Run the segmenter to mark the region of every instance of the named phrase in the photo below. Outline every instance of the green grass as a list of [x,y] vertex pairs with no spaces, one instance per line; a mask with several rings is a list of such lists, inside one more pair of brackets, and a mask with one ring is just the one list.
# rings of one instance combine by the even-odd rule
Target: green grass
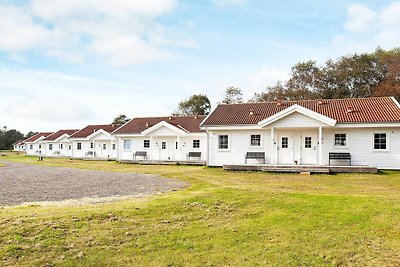
[[178,166],[148,166],[119,164],[114,162],[92,162],[61,159],[47,159],[41,163],[32,157],[10,156],[6,159],[27,163],[124,172],[136,172],[157,174],[186,181],[192,184],[188,188],[170,193],[138,199],[109,203],[80,206],[46,206],[16,207],[0,209],[0,259],[3,265],[56,265],[73,266],[77,265],[98,266],[163,266],[278,265],[309,266],[332,265],[400,265],[400,172],[383,172],[379,174],[312,175],[276,174],[237,172],[226,172],[217,168]]

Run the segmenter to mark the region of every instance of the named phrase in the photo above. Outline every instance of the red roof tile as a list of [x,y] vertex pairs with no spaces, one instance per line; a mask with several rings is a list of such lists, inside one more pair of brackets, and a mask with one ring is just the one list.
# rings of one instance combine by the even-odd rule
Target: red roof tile
[[39,138],[44,136],[45,137],[46,137],[52,134],[52,132],[42,132],[38,133],[23,141],[26,143],[27,142],[34,142],[39,139]]
[[65,134],[69,135],[70,136],[80,130],[76,129],[72,129],[74,130],[60,130],[48,136],[43,140],[46,141],[53,141]]
[[23,140],[19,140],[15,142],[11,145],[19,145],[24,142],[23,141]]
[[[337,121],[337,123],[369,123],[392,122],[400,122],[400,108],[392,97],[373,97],[369,98],[332,99],[323,99],[320,105],[318,100],[282,101],[279,106],[279,101],[256,103],[232,104],[220,104],[204,122],[203,126],[220,125],[246,125],[255,124],[295,104],[299,105],[331,118]],[[347,112],[348,107],[352,108],[352,112]],[[249,115],[252,110],[253,115]]]
[[135,134],[140,133],[145,130],[163,121],[164,121],[181,129],[187,130],[189,132],[200,132],[204,131],[199,128],[200,123],[204,120],[206,116],[180,116],[158,117],[153,117],[135,118],[130,121],[118,130],[113,133],[116,134]]
[[89,125],[75,133],[70,136],[70,138],[85,138],[97,131],[101,129],[109,133],[111,133],[117,129],[122,125],[118,124],[108,124],[106,125]]

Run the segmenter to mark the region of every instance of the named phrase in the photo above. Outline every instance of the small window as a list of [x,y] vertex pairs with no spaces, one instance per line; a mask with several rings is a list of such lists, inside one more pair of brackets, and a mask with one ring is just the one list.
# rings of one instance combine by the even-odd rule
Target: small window
[[40,150],[41,148],[41,144],[40,143],[38,147],[39,147]]
[[92,141],[90,144],[90,148],[93,149],[94,147],[94,143]]
[[347,143],[347,138],[346,134],[342,133],[338,133],[340,134],[335,134],[334,137],[334,146],[337,147],[346,147]]
[[175,145],[175,149],[178,149],[178,142],[176,140]]
[[150,148],[150,140],[144,140],[144,148]]
[[52,150],[53,149],[53,145],[51,144],[49,144],[49,150]]
[[112,144],[112,150],[116,150],[116,144]]
[[68,148],[70,151],[72,147],[71,146],[70,144],[68,147]]
[[251,135],[251,146],[261,146],[261,135]]
[[386,150],[387,148],[387,138],[386,133],[375,133],[374,136],[374,149],[377,150]]
[[281,148],[288,148],[288,137],[282,137],[281,140]]
[[30,145],[30,150],[33,150],[33,145]]
[[219,135],[219,139],[218,146],[219,149],[228,149],[229,147],[229,136],[227,135]]
[[77,150],[81,150],[82,148],[82,143],[78,142],[77,145]]
[[131,148],[131,140],[127,139],[123,141],[123,146],[124,150],[130,150]]
[[103,150],[106,150],[107,149],[107,145],[105,144],[103,144]]
[[311,148],[312,144],[312,137],[305,137],[304,147],[307,148]]
[[200,148],[200,140],[193,140],[193,148]]
[[63,144],[60,144],[59,147],[59,149],[63,149]]
[[161,147],[162,149],[166,149],[166,142],[163,141]]

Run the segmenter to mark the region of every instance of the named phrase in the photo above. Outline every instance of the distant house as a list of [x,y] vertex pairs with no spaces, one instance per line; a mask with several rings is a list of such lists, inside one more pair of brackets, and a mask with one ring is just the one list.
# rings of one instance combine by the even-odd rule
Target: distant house
[[156,161],[206,161],[207,139],[207,133],[199,128],[200,123],[204,120],[205,116],[168,116],[166,117],[151,117],[135,118],[116,130],[113,134],[116,138],[118,142],[118,160],[127,161],[139,161],[143,160]]
[[122,125],[114,124],[109,124],[107,125],[89,125],[71,135],[68,139],[71,141],[72,149],[71,158],[82,158],[105,159],[117,159],[117,146],[115,137],[110,134]]
[[348,165],[366,165],[389,169],[400,169],[400,106],[396,99],[389,97],[376,97],[357,99],[329,99],[294,101],[278,101],[262,103],[220,104],[204,121],[200,128],[208,132],[208,166],[220,166],[232,164],[302,165]]
[[44,145],[42,142],[46,137],[52,134],[52,132],[40,132],[25,140],[24,141],[24,142],[26,146],[26,154],[29,155],[36,155],[34,156],[40,155],[44,156]]
[[53,157],[71,157],[72,155],[72,143],[69,138],[72,134],[76,133],[78,130],[74,129],[76,130],[60,130],[48,136],[42,140],[43,147],[44,149],[42,150],[44,155],[46,156]]
[[26,146],[23,140],[18,140],[20,141],[15,141],[17,142],[13,143],[13,150],[16,151],[21,152],[25,152],[26,148]]

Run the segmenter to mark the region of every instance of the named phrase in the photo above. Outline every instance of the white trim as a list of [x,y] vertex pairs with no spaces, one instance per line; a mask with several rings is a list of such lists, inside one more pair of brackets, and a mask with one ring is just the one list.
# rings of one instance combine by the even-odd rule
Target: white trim
[[187,135],[187,131],[182,130],[182,129],[172,125],[170,123],[163,121],[160,122],[145,130],[140,133],[143,135],[147,135],[152,132],[162,127],[165,127],[173,131],[179,135]]
[[263,120],[258,123],[261,127],[264,127],[289,115],[295,112],[297,112],[316,120],[321,122],[330,126],[335,126],[336,122],[337,121],[333,119],[311,110],[301,106],[297,104],[295,104],[291,106],[267,118]]
[[400,104],[396,99],[396,98],[392,96],[393,97],[390,97],[395,104],[396,104],[398,108],[400,108]]
[[339,125],[339,123],[335,125],[335,128],[373,128],[392,127],[400,127],[400,123],[396,123],[398,122],[394,123],[340,123]]
[[[249,144],[249,148],[253,148],[255,149],[259,148],[263,148],[263,138],[264,140],[263,135],[264,135],[263,132],[258,133],[250,132],[248,136]],[[260,137],[260,145],[252,145],[251,142],[251,136],[254,135],[259,135]]]
[[[217,151],[222,152],[229,152],[230,150],[231,144],[230,146],[231,139],[230,134],[222,133],[221,134],[217,134]],[[225,136],[225,134],[228,138],[228,148],[224,149],[226,148],[220,148],[220,136]]]
[[102,129],[100,129],[91,134],[86,137],[87,140],[89,140],[93,138],[101,133],[102,133],[109,137],[112,137],[112,135],[108,132]]

